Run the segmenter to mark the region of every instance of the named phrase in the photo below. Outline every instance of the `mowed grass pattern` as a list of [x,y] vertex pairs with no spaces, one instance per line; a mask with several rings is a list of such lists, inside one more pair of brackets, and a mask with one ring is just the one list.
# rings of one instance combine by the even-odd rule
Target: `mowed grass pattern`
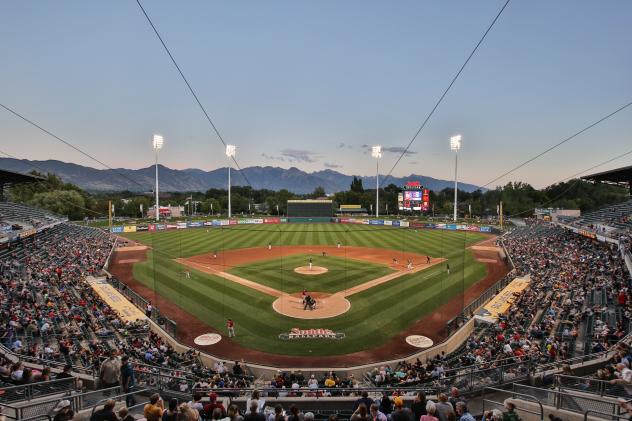
[[215,251],[253,247],[265,247],[270,243],[275,247],[282,245],[335,245],[339,242],[344,245],[380,248],[405,251],[438,257],[444,257],[454,251],[482,240],[484,236],[478,233],[455,231],[395,228],[361,225],[333,224],[282,224],[278,225],[245,225],[226,228],[200,228],[154,232],[124,233],[126,237],[150,246],[161,253],[173,257],[187,257]]
[[[232,268],[228,272],[287,293],[293,293],[300,292],[305,288],[309,291],[333,293],[344,290],[394,272],[394,270],[382,265],[372,264],[365,262],[331,256],[309,255],[294,255],[280,259],[276,259],[259,262],[254,262],[248,265],[237,266]],[[315,265],[327,268],[328,272],[318,275],[306,275],[295,273],[294,268],[307,265],[311,256]]]
[[[484,238],[480,234],[423,230],[345,226],[331,224],[289,225],[262,227],[256,230],[239,227],[227,229],[194,229],[153,233],[135,233],[128,236],[153,247],[146,262],[134,264],[135,278],[204,322],[225,334],[226,318],[235,319],[237,336],[234,340],[246,347],[277,354],[321,356],[345,354],[378,346],[416,321],[433,312],[486,275],[485,265],[475,261],[469,250],[463,247]],[[348,297],[352,305],[350,311],[336,318],[317,320],[299,320],[279,315],[271,309],[274,298],[222,278],[192,270],[192,279],[185,279],[182,266],[172,260],[176,257],[185,257],[230,248],[266,246],[271,241],[277,246],[281,244],[335,244],[339,240],[342,244],[410,251],[448,259],[452,273],[448,276],[443,263],[423,271],[408,275]],[[294,327],[307,328],[326,328],[345,333],[345,339],[337,341],[326,340],[284,341],[279,339],[278,335]],[[279,273],[264,270],[258,272],[257,278],[249,278],[271,286],[279,282]],[[436,314],[439,319],[448,320],[448,315]],[[368,264],[369,271],[377,270]],[[272,266],[279,264],[270,260]]]

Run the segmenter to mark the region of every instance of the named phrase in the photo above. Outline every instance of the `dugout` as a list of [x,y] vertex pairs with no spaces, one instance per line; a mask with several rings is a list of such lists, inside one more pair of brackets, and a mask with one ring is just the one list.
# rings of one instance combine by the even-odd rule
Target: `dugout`
[[287,205],[287,212],[288,222],[330,222],[330,219],[333,215],[333,204],[331,200],[317,199],[307,199],[305,200],[288,200]]

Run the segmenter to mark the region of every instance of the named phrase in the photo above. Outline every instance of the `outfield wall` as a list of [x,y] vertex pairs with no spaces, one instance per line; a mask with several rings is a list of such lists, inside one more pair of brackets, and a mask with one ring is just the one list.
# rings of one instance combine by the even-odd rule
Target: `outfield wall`
[[298,217],[294,218],[276,217],[267,217],[265,218],[217,219],[211,220],[168,223],[154,223],[116,226],[111,227],[110,232],[118,234],[122,233],[149,232],[197,228],[218,228],[242,225],[262,225],[296,223],[322,223],[349,224],[392,227],[397,228],[418,228],[457,231],[464,231],[500,234],[499,228],[485,225],[461,224],[431,223],[413,220],[354,218],[339,217],[329,218],[320,217],[314,218]]

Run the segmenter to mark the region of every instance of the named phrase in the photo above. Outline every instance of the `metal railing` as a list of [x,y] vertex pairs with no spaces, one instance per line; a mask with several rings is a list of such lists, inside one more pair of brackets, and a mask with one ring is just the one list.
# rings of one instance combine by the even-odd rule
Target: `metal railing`
[[[139,308],[144,311],[148,303],[148,301],[135,291],[123,282],[113,277],[106,277],[107,281],[130,301]],[[151,319],[164,329],[169,335],[175,339],[177,339],[177,323],[163,315],[157,306],[153,306],[152,316]]]
[[[15,358],[20,361],[34,364],[42,366],[58,368],[59,369],[63,369],[67,363],[59,361],[53,360],[48,360],[43,358],[33,357],[26,355],[17,353],[8,348],[4,344],[0,344],[0,352],[6,356],[10,356]],[[73,372],[89,375],[94,377],[95,373],[93,367],[86,367],[74,365],[71,365]]]
[[608,381],[593,378],[562,375],[555,375],[558,390],[562,391],[565,389],[595,394],[600,396],[619,397],[628,397],[631,395],[626,391],[625,386],[617,384],[613,384]]
[[[134,398],[135,396],[144,394],[149,395],[152,391],[149,389],[142,389],[140,390],[122,394],[118,394],[115,396],[103,398],[96,402],[92,405],[91,416],[93,415],[96,410],[98,406],[104,404],[108,400],[113,400],[117,402],[120,401],[127,401],[127,398],[130,397]],[[136,403],[127,409],[143,406],[149,402],[149,399],[141,403]],[[87,406],[83,409],[86,409],[90,406]]]
[[71,408],[76,412],[91,408],[108,399],[118,399],[124,396],[149,394],[152,389],[138,389],[130,393],[122,394],[120,386],[103,389],[82,393],[73,394],[72,391],[65,393],[60,393],[55,397],[52,396],[48,399],[37,400],[31,403],[26,404],[22,401],[10,404],[0,403],[3,410],[3,415],[12,420],[23,420],[40,419],[48,417],[60,401],[68,399],[71,403]]
[[588,410],[595,411],[611,415],[619,415],[619,402],[601,399],[597,396],[591,397],[589,393],[583,394],[581,392],[573,393],[569,393],[552,389],[547,389],[517,384],[513,384],[511,390],[507,393],[518,393],[524,395],[530,395],[547,405],[555,408],[581,414]]
[[23,401],[30,401],[35,398],[72,391],[75,386],[75,378],[68,378],[64,379],[53,380],[45,382],[41,382],[5,387],[0,388],[3,393],[0,397],[0,404],[8,404],[12,402]]
[[483,390],[482,398],[483,404],[483,412],[485,412],[485,403],[491,403],[503,407],[505,403],[491,400],[485,398],[486,391],[491,391],[497,393],[511,393],[514,398],[517,396],[536,403],[539,405],[540,411],[539,413],[526,408],[521,408],[516,405],[516,409],[520,411],[526,412],[532,414],[539,414],[540,420],[544,420],[544,408],[542,402],[538,399],[530,395],[516,392],[511,392],[506,390],[490,387],[488,387]]

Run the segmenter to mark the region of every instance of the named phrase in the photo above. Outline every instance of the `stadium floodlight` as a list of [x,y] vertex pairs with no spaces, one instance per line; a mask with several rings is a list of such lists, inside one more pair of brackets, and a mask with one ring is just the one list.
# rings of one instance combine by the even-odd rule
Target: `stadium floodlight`
[[234,159],[236,152],[236,145],[226,145],[226,149],[225,151],[226,155],[229,159],[228,174],[228,218],[232,217],[231,200],[231,165],[232,167],[231,159]]
[[375,216],[379,218],[379,160],[382,156],[382,148],[380,145],[372,146],[372,157],[376,159],[376,201],[375,212],[376,210]]
[[155,152],[155,219],[158,223],[160,217],[159,212],[159,194],[158,171],[158,153],[160,149],[162,149],[164,142],[163,136],[154,133],[153,140],[153,148]]
[[456,223],[457,219],[457,196],[458,186],[457,179],[458,157],[458,152],[461,147],[461,143],[462,137],[460,134],[450,137],[450,146],[451,150],[455,151],[455,166],[454,189],[454,212],[453,219]]

